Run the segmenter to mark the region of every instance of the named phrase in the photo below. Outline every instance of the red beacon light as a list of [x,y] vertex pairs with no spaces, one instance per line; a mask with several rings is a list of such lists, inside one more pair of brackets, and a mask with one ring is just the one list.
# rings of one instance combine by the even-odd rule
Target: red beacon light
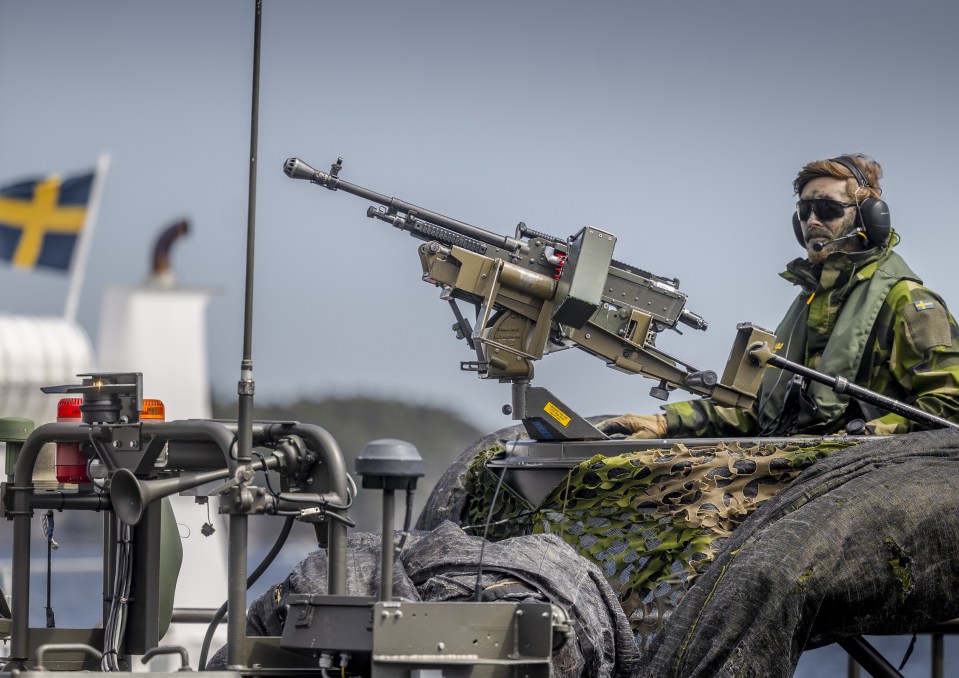
[[58,421],[81,421],[81,412],[80,408],[83,402],[83,398],[63,398],[58,402],[57,415]]
[[[88,457],[81,451],[79,442],[57,442],[56,447],[55,476],[58,482],[66,484],[83,484],[91,482],[87,471]],[[63,398],[58,402],[57,411],[57,422],[82,422],[80,407],[83,402],[83,398]]]

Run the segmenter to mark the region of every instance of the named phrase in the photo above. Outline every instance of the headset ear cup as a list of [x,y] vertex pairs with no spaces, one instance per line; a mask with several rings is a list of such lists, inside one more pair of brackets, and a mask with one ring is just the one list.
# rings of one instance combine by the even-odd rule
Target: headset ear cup
[[889,236],[891,228],[891,220],[888,206],[885,201],[875,198],[868,198],[861,203],[859,207],[860,218],[870,245],[876,246],[885,243]]
[[805,250],[806,244],[802,230],[798,213],[794,211],[792,217],[792,222],[794,233],[798,242]]

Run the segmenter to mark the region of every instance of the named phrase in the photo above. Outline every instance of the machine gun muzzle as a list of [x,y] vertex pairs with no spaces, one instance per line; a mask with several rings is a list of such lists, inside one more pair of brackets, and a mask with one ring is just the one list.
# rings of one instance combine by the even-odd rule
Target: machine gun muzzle
[[695,330],[704,331],[708,329],[708,322],[702,317],[695,313],[687,309],[683,309],[678,318],[678,321]]
[[283,171],[289,178],[298,179],[304,179],[312,182],[319,178],[319,175],[323,174],[298,158],[292,157],[287,159],[284,163]]

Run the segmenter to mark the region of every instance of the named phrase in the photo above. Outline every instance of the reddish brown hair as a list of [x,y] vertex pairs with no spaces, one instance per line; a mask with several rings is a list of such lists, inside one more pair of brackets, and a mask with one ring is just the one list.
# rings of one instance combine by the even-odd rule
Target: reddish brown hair
[[800,195],[805,185],[811,180],[821,177],[829,177],[847,180],[847,192],[850,197],[861,201],[867,198],[878,198],[882,193],[879,180],[882,176],[882,167],[869,156],[859,153],[854,154],[846,154],[840,157],[856,166],[868,182],[868,187],[861,188],[857,180],[849,169],[841,164],[831,159],[813,161],[806,164],[798,173],[793,183],[793,187],[796,195]]

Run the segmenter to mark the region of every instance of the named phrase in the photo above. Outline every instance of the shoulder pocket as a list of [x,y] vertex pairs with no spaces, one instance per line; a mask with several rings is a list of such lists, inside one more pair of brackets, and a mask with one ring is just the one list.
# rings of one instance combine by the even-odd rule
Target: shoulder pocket
[[932,347],[949,345],[951,342],[949,318],[945,307],[939,300],[930,298],[920,300],[911,301],[903,307],[903,313],[906,330],[912,343],[919,352],[923,352]]

